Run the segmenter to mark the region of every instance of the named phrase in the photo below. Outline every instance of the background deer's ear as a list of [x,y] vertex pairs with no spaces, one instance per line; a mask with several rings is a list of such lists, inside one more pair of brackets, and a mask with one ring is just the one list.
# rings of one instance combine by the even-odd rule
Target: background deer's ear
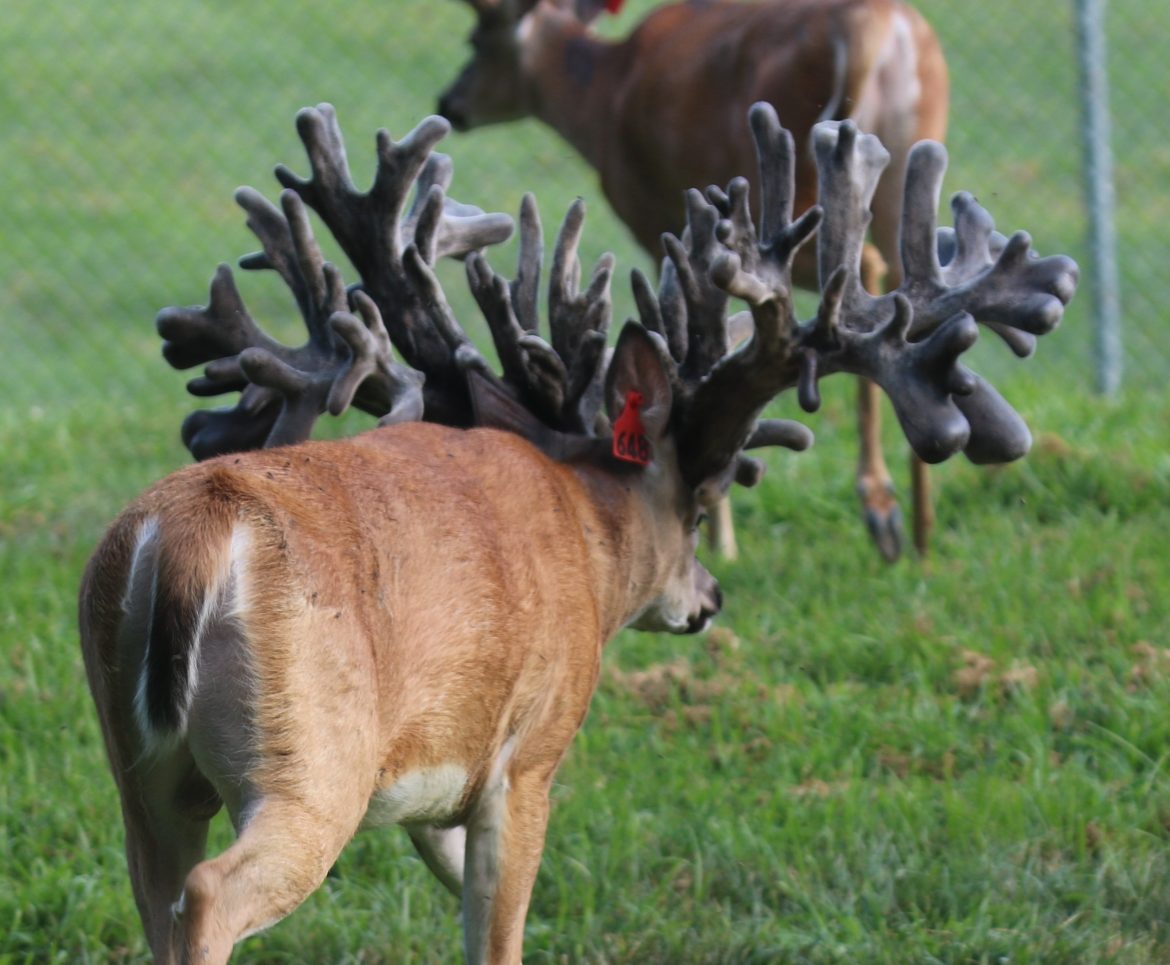
[[583,24],[589,24],[603,12],[614,14],[618,13],[623,5],[623,0],[553,0],[554,4],[570,13]]
[[672,383],[670,373],[672,365],[665,342],[656,334],[649,331],[639,324],[630,321],[622,330],[607,373],[605,395],[607,411],[611,424],[615,423],[625,407],[630,393],[638,393],[642,398],[640,412],[642,424],[651,441],[657,441],[665,435],[669,425],[673,396]]

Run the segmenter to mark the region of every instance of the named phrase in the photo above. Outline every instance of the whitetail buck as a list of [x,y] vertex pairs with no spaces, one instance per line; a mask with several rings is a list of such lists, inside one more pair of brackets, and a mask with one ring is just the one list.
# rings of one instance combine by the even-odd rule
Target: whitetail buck
[[[624,41],[610,42],[591,32],[589,25],[608,4],[601,0],[466,0],[476,10],[472,58],[439,101],[439,112],[461,130],[532,116],[555,129],[599,172],[602,190],[617,214],[652,258],[662,258],[661,234],[681,232],[684,222],[684,193],[688,188],[722,184],[755,171],[754,143],[743,120],[751,103],[769,101],[797,140],[796,212],[804,212],[816,202],[816,174],[809,142],[812,129],[819,121],[852,119],[862,130],[878,135],[892,159],[874,194],[871,238],[863,260],[863,280],[870,291],[897,288],[901,281],[897,234],[906,161],[911,146],[921,139],[943,140],[948,110],[948,76],[937,37],[918,12],[899,0],[765,0],[759,3],[691,2],[666,5],[651,12]],[[858,397],[860,444],[857,486],[868,527],[883,558],[896,560],[902,548],[901,518],[880,444],[879,395],[873,383],[862,380]],[[924,553],[932,520],[927,474],[921,462],[911,458],[914,542]],[[828,279],[818,278],[811,249],[793,265],[797,285],[815,291]],[[726,555],[735,555],[729,515],[723,515],[716,535]]]
[[[792,221],[793,145],[765,104],[750,115],[765,175],[758,231],[741,186],[732,186],[723,211],[692,194],[686,240],[668,239],[672,267],[656,290],[634,275],[642,324],[627,323],[607,364],[610,259],[603,259],[584,292],[577,289],[581,205],[572,206],[556,244],[548,298],[551,341],[538,334],[541,229],[531,197],[522,204],[519,272],[511,282],[494,273],[479,250],[509,234],[510,221],[445,199],[450,163],[430,150],[448,127],[432,117],[397,145],[381,132],[374,188],[364,195],[353,187],[335,114],[324,104],[297,115],[313,174],[307,181],[280,167],[281,208],[247,188],[236,195],[264,249],[241,264],[276,270],[291,288],[310,334],[305,346],[287,349],[251,319],[226,266],[216,273],[207,307],[165,309],[157,318],[167,360],[178,367],[210,363],[189,388],[200,396],[241,390],[236,408],[190,415],[183,439],[204,462],[170,475],[135,501],[113,524],[87,566],[80,599],[81,649],[123,809],[130,878],[151,948],[159,962],[226,962],[236,941],[281,919],[317,887],[347,841],[362,827],[403,824],[432,872],[461,899],[467,960],[516,963],[549,816],[549,784],[588,708],[605,642],[624,625],[693,634],[721,608],[717,583],[695,558],[699,516],[733,482],[754,483],[761,468],[741,450],[758,445],[808,446],[803,425],[757,418],[771,397],[792,386],[812,403],[820,376],[839,370],[872,377],[890,392],[912,445],[931,459],[974,447],[993,455],[1017,448],[1023,424],[1002,399],[957,362],[977,334],[969,309],[997,323],[1041,334],[1056,325],[1077,282],[1069,259],[1032,257],[1025,234],[1004,243],[971,197],[958,195],[951,264],[938,268],[934,213],[945,160],[939,145],[925,144],[912,155],[904,241],[909,287],[877,299],[858,284],[865,211],[887,154],[848,123],[817,128],[823,208]],[[452,316],[431,267],[444,254],[466,255],[469,280],[492,331],[504,373],[497,377]],[[816,319],[800,325],[789,298],[791,258],[820,223],[818,254],[829,280]],[[302,443],[321,411],[341,412],[350,402],[383,416],[384,426],[346,441]],[[304,206],[315,208],[362,278],[351,291],[320,254]],[[729,295],[750,304],[754,331],[741,349],[727,355]],[[220,856],[204,859],[208,821],[225,807],[238,837]]]

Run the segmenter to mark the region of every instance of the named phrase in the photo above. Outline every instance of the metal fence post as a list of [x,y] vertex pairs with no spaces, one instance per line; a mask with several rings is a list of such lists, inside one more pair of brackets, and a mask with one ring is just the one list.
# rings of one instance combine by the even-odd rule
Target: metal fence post
[[1105,0],[1076,0],[1081,90],[1084,181],[1088,211],[1092,301],[1096,324],[1094,344],[1098,392],[1111,395],[1120,387],[1122,368],[1121,320],[1114,220],[1114,190],[1104,18]]

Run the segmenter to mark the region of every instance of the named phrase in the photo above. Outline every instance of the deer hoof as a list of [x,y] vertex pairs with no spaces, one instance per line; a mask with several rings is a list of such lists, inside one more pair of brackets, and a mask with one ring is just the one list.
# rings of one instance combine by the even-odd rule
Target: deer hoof
[[889,563],[897,562],[901,554],[903,542],[902,512],[895,502],[881,509],[870,507],[865,507],[864,518],[872,539],[882,558]]

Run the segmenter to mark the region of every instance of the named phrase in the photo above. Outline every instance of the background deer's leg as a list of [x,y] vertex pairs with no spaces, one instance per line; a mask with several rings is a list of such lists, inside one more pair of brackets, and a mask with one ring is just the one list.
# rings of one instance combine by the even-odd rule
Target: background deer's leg
[[894,487],[882,452],[880,440],[880,416],[881,394],[879,387],[868,379],[858,378],[859,459],[856,486],[863,509],[864,518],[872,538],[881,556],[888,562],[895,562],[900,556],[902,544],[902,514],[896,500]]
[[413,826],[407,830],[422,860],[448,890],[458,897],[462,895],[466,848],[467,829],[461,825],[450,828],[440,828],[429,826]]
[[464,943],[468,965],[513,965],[520,962],[525,919],[544,845],[549,810],[547,778],[530,773],[515,776],[510,783],[505,777],[485,793],[467,829],[467,852],[463,891]]
[[913,538],[915,549],[919,556],[925,556],[928,552],[931,534],[934,524],[934,517],[929,470],[929,466],[912,452],[909,454],[913,507]]
[[731,502],[729,496],[724,496],[712,507],[707,530],[707,545],[721,557],[728,560],[736,560],[738,556]]
[[[888,562],[896,561],[900,556],[902,545],[902,514],[896,500],[894,486],[883,454],[881,442],[881,392],[875,382],[859,377],[857,406],[859,441],[859,459],[856,480],[856,489],[862,505],[864,518],[872,538],[881,556]],[[861,270],[863,287],[871,293],[880,293],[883,283],[888,281],[886,263],[874,245],[866,245],[863,251]]]

